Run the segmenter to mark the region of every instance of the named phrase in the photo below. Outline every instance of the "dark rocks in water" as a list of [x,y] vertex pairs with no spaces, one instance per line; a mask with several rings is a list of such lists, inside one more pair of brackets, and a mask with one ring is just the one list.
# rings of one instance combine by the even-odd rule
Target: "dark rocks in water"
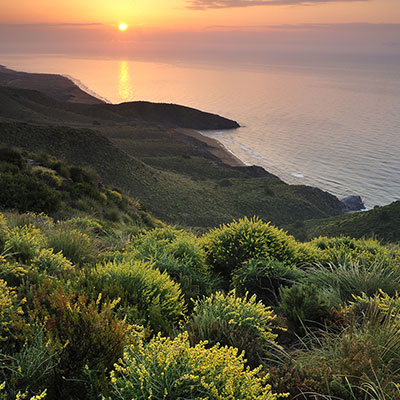
[[263,178],[267,177],[274,178],[280,180],[277,176],[272,174],[267,171],[262,167],[254,165],[250,166],[238,166],[232,167],[235,169],[244,173],[253,178]]
[[341,202],[343,206],[343,212],[347,212],[358,211],[362,210],[366,208],[360,196],[356,195],[352,195],[345,198],[341,200]]

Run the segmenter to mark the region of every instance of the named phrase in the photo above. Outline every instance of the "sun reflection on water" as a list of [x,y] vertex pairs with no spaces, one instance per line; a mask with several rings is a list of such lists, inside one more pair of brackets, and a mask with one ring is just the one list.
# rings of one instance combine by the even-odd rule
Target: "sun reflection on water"
[[121,102],[132,101],[133,97],[131,82],[129,69],[129,65],[127,61],[120,61],[119,66],[119,88],[118,86],[119,95]]

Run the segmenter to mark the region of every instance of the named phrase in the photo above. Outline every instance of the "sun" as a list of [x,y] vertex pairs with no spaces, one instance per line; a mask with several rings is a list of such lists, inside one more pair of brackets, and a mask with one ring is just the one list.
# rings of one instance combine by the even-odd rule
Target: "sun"
[[128,25],[125,23],[120,23],[119,26],[119,30],[124,31],[128,28]]

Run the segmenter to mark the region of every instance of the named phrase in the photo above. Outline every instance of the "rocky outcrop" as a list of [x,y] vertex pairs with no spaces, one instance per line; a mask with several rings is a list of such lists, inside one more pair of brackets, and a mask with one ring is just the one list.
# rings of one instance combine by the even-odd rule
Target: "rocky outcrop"
[[343,212],[351,212],[363,210],[366,208],[364,203],[363,202],[361,197],[357,195],[353,195],[345,198],[341,200],[342,206],[343,204]]

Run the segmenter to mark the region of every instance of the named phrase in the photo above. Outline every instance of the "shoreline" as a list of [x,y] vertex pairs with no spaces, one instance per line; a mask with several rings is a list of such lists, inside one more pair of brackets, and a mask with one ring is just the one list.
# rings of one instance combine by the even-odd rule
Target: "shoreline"
[[231,152],[220,142],[216,139],[206,136],[195,130],[183,128],[175,128],[175,131],[185,135],[196,139],[207,145],[209,152],[213,155],[220,160],[220,162],[231,167],[247,167],[248,165],[246,164]]

